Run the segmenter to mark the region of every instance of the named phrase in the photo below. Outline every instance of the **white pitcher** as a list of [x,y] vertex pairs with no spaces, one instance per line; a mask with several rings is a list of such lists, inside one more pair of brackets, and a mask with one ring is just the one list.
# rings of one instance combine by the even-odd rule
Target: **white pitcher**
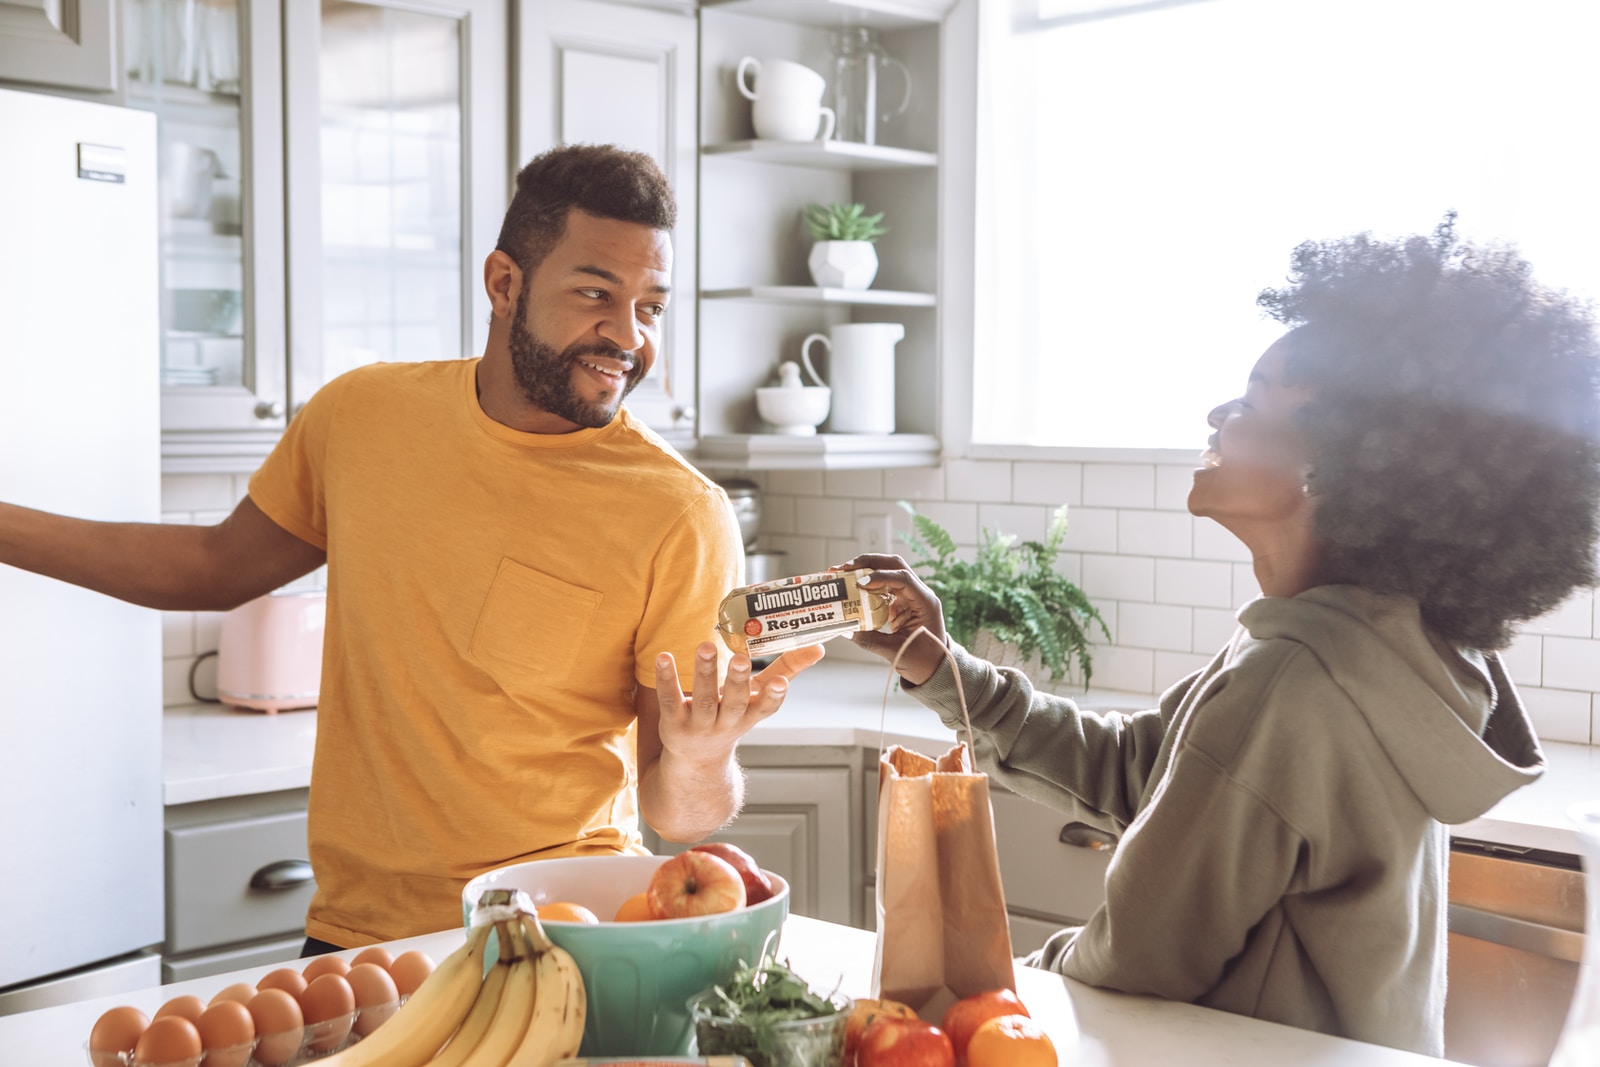
[[[888,434],[895,432],[895,344],[905,336],[905,327],[899,323],[847,323],[833,326],[828,334],[812,333],[802,342],[801,359],[813,380],[832,389],[831,432]],[[818,375],[810,357],[811,345],[819,340],[828,351],[828,382]]]

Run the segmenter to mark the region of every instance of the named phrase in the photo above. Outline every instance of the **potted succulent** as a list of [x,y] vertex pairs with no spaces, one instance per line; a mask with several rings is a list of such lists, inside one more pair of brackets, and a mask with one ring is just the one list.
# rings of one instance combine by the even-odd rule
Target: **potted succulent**
[[824,205],[812,202],[804,211],[804,221],[816,242],[809,253],[808,264],[813,280],[819,287],[857,290],[869,288],[878,268],[878,261],[873,242],[888,231],[882,224],[883,212],[866,216],[864,205],[857,203]]
[[1111,637],[1103,618],[1077,585],[1055,570],[1056,557],[1068,528],[1066,504],[1054,510],[1045,541],[1019,541],[1017,537],[983,529],[973,562],[958,559],[956,541],[936,520],[916,512],[908,502],[899,503],[910,514],[914,530],[900,537],[920,555],[912,563],[941,601],[948,633],[970,651],[1000,665],[1019,667],[1037,684],[1056,683],[1072,678],[1087,689],[1092,673],[1090,632],[1096,625],[1107,640]]

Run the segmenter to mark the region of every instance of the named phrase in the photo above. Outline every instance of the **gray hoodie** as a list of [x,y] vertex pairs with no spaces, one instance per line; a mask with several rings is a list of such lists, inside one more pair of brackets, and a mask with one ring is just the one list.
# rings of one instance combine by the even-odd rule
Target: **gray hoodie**
[[[978,764],[1006,788],[1121,835],[1107,874],[1106,902],[1083,927],[1060,932],[1032,961],[1093,985],[1193,1002],[1291,1025],[1441,1056],[1446,947],[1447,825],[1470,820],[1543,772],[1543,758],[1524,710],[1497,657],[1452,648],[1423,627],[1415,602],[1347,586],[1323,586],[1291,598],[1260,598],[1240,611],[1241,629],[1207,667],[1167,690],[1155,711],[1102,715],[1080,710],[1070,700],[1034,691],[1024,676],[977,659],[953,643],[967,696]],[[905,687],[957,729],[961,718],[952,672],[946,667],[921,687]]]

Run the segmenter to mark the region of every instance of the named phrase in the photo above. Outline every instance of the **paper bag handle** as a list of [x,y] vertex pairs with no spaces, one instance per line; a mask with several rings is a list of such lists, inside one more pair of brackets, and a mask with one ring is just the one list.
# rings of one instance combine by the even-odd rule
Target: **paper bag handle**
[[952,653],[946,644],[938,641],[926,626],[918,626],[901,645],[891,662],[891,669],[886,681],[880,718],[880,730],[879,753],[883,753],[886,730],[887,701],[893,680],[898,676],[898,665],[907,647],[920,635],[925,635],[939,645],[941,653],[951,665],[966,733],[965,743],[961,755],[964,771],[970,772],[972,768],[972,729],[959,670]]

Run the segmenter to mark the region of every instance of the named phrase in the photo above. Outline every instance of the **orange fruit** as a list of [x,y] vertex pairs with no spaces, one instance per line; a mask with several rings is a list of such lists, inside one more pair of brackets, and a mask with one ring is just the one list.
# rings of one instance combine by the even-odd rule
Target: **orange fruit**
[[641,892],[629,898],[620,906],[612,921],[619,922],[651,921],[654,917],[650,910],[647,892]]
[[972,1035],[981,1024],[989,1019],[1007,1015],[1019,1015],[1026,1016],[1030,1014],[1015,992],[1006,988],[997,988],[968,996],[950,1005],[939,1024],[952,1041],[958,1067],[965,1063],[966,1047]]
[[538,917],[541,921],[549,921],[591,924],[599,924],[599,919],[593,911],[576,903],[557,901],[537,905],[536,910]]
[[1057,1052],[1049,1037],[1037,1023],[1024,1015],[1004,1015],[986,1020],[974,1032],[966,1046],[966,1067],[1058,1067]]

